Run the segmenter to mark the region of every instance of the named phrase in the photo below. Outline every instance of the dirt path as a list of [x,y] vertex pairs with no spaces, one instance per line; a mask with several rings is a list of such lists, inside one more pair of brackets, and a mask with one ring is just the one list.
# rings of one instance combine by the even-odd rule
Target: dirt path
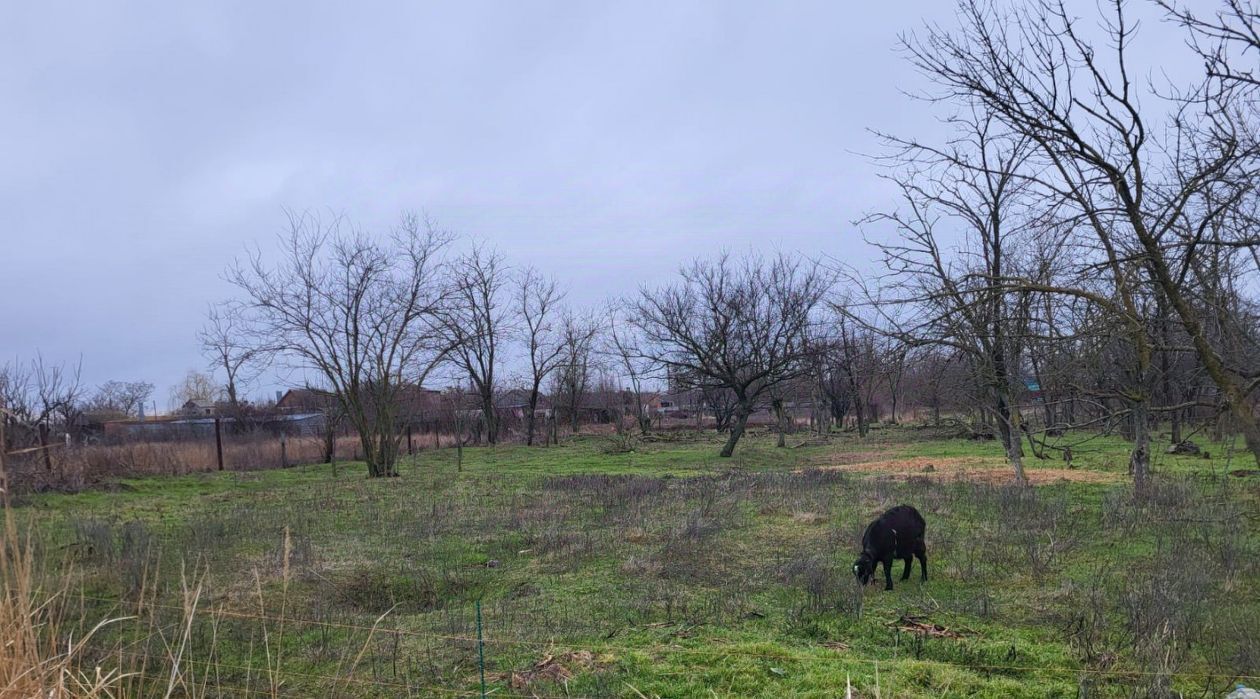
[[[962,479],[982,482],[999,483],[1013,480],[1013,472],[1004,459],[988,457],[967,457],[933,458],[926,457],[881,459],[877,457],[866,460],[854,460],[855,454],[838,454],[833,457],[824,457],[818,460],[816,468],[857,473],[884,474],[904,479],[915,477],[945,480]],[[1043,484],[1061,481],[1097,483],[1115,482],[1118,478],[1117,474],[1088,470],[1056,468],[1041,468],[1026,462],[1026,473],[1032,484]]]

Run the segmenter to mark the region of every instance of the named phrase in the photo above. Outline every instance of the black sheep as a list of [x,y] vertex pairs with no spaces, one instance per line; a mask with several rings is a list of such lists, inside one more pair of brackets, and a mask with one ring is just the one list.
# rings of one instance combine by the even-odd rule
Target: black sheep
[[909,578],[913,556],[919,559],[923,581],[927,581],[926,548],[924,538],[926,522],[916,509],[907,505],[899,505],[888,510],[866,528],[862,541],[863,551],[853,566],[854,575],[862,585],[868,584],[874,576],[878,563],[883,563],[887,590],[893,590],[891,566],[894,559],[904,560],[903,581]]

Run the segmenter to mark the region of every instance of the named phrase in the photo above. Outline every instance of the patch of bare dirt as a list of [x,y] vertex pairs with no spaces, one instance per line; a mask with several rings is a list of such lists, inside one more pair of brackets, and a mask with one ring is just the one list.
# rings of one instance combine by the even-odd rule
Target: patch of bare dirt
[[[827,463],[817,466],[824,469],[858,473],[886,474],[900,479],[925,478],[940,480],[960,479],[990,483],[1005,483],[1013,480],[1013,473],[1009,465],[1002,459],[975,457],[930,458],[924,456],[906,459],[871,460],[860,462],[828,459]],[[1032,460],[1025,463],[1025,471],[1030,481],[1035,485],[1063,481],[1097,483],[1114,482],[1117,478],[1116,474],[1087,470],[1055,468],[1038,468]]]
[[864,463],[877,461],[888,458],[892,455],[888,452],[884,452],[873,450],[867,450],[863,451],[839,452],[825,455],[818,460],[819,465],[824,466],[829,466]]

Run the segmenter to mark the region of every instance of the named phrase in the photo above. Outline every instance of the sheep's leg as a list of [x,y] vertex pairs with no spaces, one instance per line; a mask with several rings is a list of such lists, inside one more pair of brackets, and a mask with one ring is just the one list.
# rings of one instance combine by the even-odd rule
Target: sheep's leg
[[883,565],[886,582],[885,590],[894,590],[893,585],[891,572],[891,568],[893,557],[890,555],[882,561]]
[[926,582],[928,578],[926,558],[926,547],[924,542],[920,541],[916,549],[915,554],[920,563],[921,571],[921,580]]
[[904,581],[909,579],[913,560],[913,555],[907,555],[902,559],[904,563],[903,572],[900,580]]

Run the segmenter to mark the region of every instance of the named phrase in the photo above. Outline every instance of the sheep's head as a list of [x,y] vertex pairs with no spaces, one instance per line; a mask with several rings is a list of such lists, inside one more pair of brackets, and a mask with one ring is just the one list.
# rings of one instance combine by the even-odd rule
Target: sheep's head
[[864,552],[855,562],[852,567],[853,572],[860,585],[865,585],[869,584],[874,575],[875,569],[875,563],[869,555]]

